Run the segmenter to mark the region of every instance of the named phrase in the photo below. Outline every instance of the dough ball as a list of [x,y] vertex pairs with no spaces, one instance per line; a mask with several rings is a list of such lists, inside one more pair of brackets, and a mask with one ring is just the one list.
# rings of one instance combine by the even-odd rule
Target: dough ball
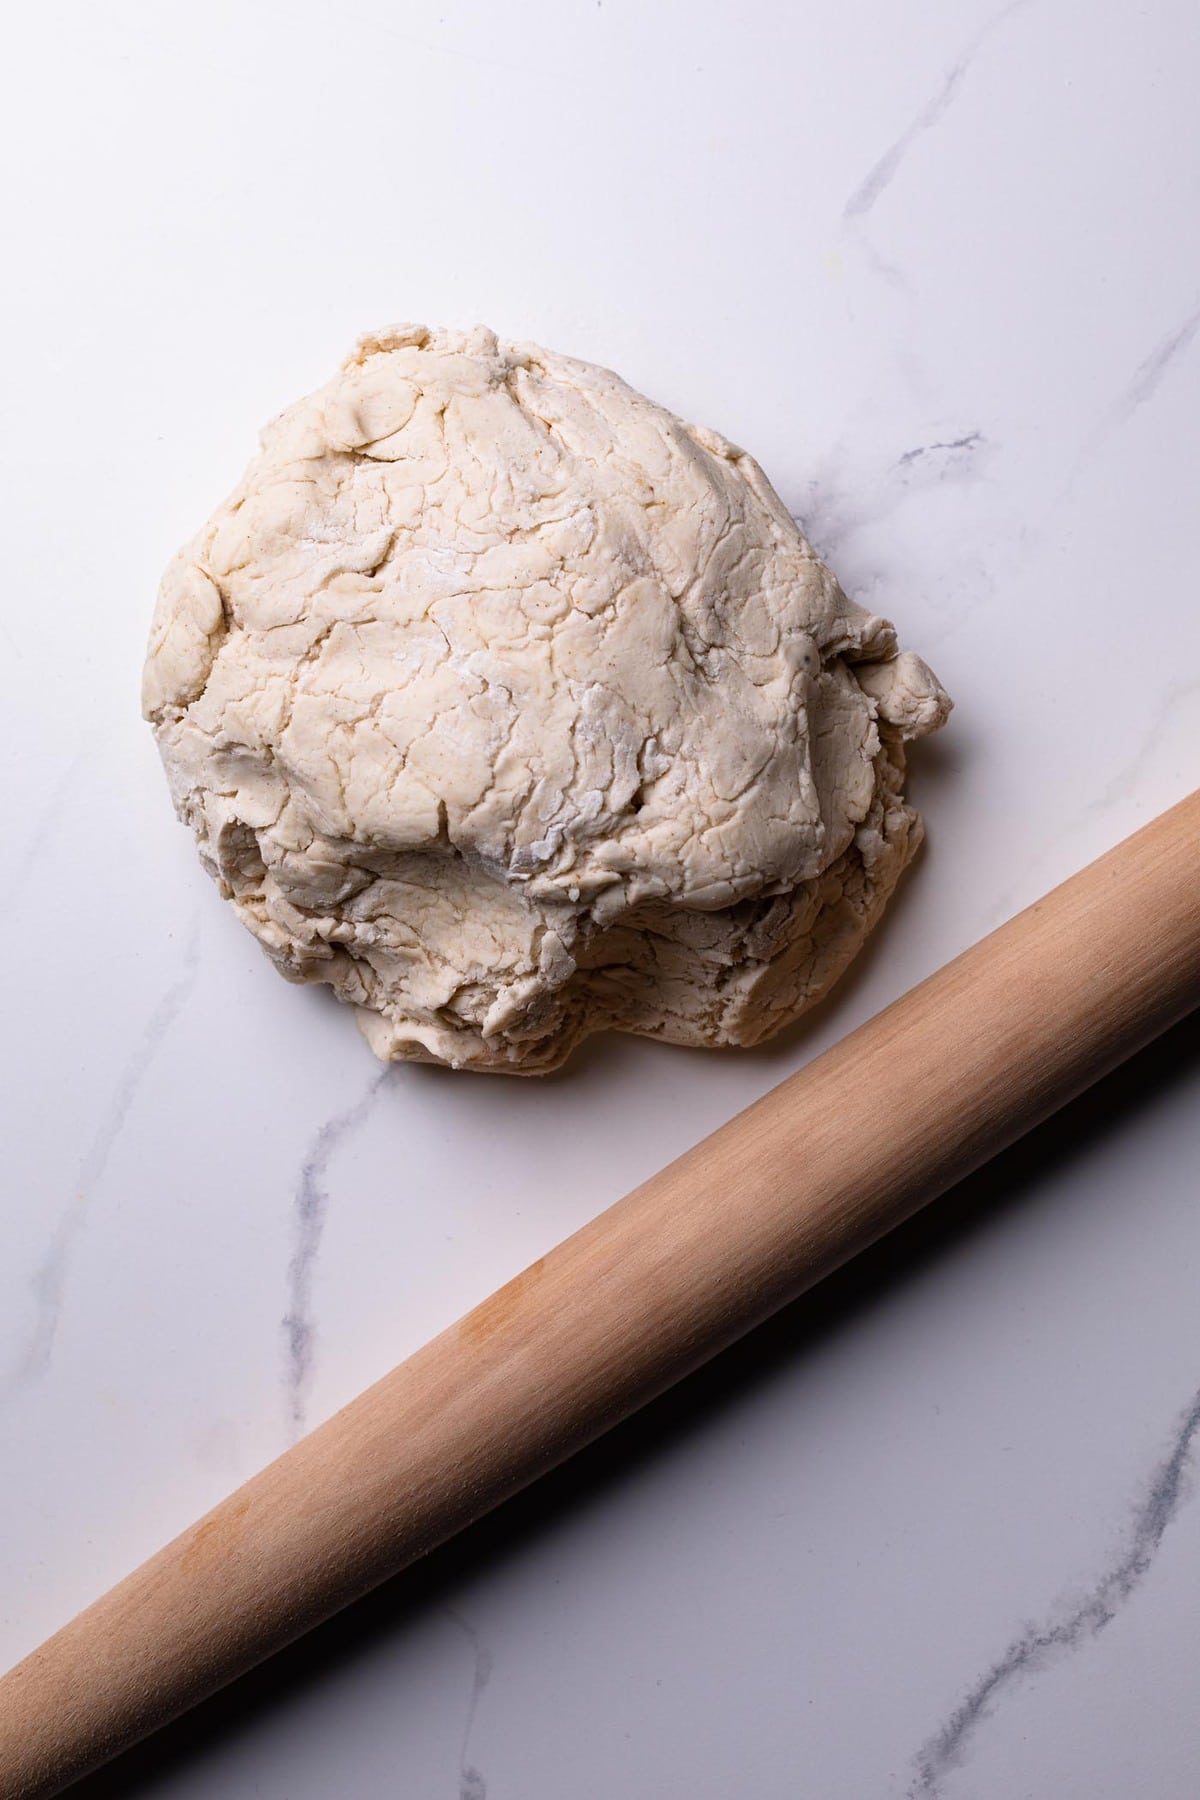
[[754,1045],[825,993],[861,943],[921,839],[920,820],[902,796],[903,742],[938,726],[950,704],[923,662],[897,651],[893,627],[847,600],[749,456],[643,398],[609,371],[492,335],[401,326],[363,339],[333,380],[270,423],[244,480],[167,571],[154,616],[143,690],[176,805],[225,895],[286,977],[327,983],[351,1005],[377,1055],[524,1074],[552,1070],[587,1032],[613,1028],[693,1045]]

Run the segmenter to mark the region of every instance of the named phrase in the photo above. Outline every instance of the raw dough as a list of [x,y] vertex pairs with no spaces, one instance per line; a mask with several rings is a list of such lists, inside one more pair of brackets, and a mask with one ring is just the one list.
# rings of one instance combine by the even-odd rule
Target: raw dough
[[939,726],[950,704],[927,667],[896,648],[892,626],[848,601],[751,459],[713,432],[684,424],[603,369],[492,335],[401,326],[364,338],[332,381],[270,423],[244,480],[164,576],[151,634],[143,691],[177,807],[226,897],[289,979],[326,982],[350,1004],[377,1055],[534,1074],[556,1067],[585,1033],[610,1027],[695,1045],[749,1045],[768,1037],[823,994],[857,949],[919,843],[921,821],[902,797],[903,741]]

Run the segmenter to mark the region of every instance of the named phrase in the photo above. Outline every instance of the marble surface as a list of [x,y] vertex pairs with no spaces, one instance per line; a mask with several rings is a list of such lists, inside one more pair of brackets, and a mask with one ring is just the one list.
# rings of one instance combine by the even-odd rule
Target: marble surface
[[[1195,498],[1200,397],[1199,14],[1186,0],[811,6],[574,0],[515,5],[219,0],[203,8],[52,0],[10,18],[5,166],[16,176],[6,285],[5,578],[0,596],[4,774],[5,1199],[0,1218],[0,1658],[12,1661],[312,1423],[663,1161],[1198,780],[1200,567]],[[562,1077],[530,1085],[375,1065],[345,1011],[282,983],[217,898],[169,809],[136,684],[159,569],[237,476],[261,421],[326,374],[361,329],[399,317],[492,325],[614,366],[654,396],[751,447],[853,592],[892,616],[957,697],[952,727],[913,764],[930,845],[871,950],[811,1026],[762,1052],[726,1058],[619,1040],[593,1043]],[[1191,1800],[1200,1779],[1200,1504],[1194,1488],[1200,1426],[1200,1027],[1186,1026],[938,1209],[534,1493],[91,1786],[138,1799],[603,1800],[652,1794]]]

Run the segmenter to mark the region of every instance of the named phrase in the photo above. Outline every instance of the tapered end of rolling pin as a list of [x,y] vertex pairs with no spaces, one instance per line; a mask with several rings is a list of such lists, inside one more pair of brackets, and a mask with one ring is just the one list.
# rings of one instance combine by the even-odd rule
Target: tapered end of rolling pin
[[1174,808],[930,978],[550,1253],[239,1490],[0,1681],[0,1800],[42,1800],[206,1696],[484,1513],[690,1371],[1035,1124],[1200,1003],[1200,793]]

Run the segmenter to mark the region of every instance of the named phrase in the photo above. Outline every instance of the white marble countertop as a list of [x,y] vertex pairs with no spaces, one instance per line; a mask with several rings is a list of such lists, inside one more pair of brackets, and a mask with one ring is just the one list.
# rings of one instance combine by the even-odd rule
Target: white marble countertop
[[[10,18],[6,167],[18,177],[6,293],[5,577],[0,602],[4,766],[5,1198],[0,1214],[0,1661],[15,1659],[287,1443],[550,1244],[907,986],[1195,784],[1200,770],[1200,239],[1200,15],[1188,0],[808,5],[458,0],[217,0],[203,8],[59,0]],[[810,1028],[761,1053],[719,1057],[620,1039],[592,1044],[561,1078],[526,1085],[402,1066],[382,1080],[347,1011],[282,983],[218,898],[171,812],[136,687],[159,569],[238,475],[262,420],[325,376],[360,330],[400,317],[493,325],[611,365],[658,399],[751,447],[846,582],[932,661],[959,704],[948,732],[913,759],[930,844],[874,945]],[[146,1800],[564,1800],[749,1795],[1193,1800],[1200,1778],[1200,1444],[1200,1026],[1188,1025],[892,1242],[549,1482],[88,1789]]]

